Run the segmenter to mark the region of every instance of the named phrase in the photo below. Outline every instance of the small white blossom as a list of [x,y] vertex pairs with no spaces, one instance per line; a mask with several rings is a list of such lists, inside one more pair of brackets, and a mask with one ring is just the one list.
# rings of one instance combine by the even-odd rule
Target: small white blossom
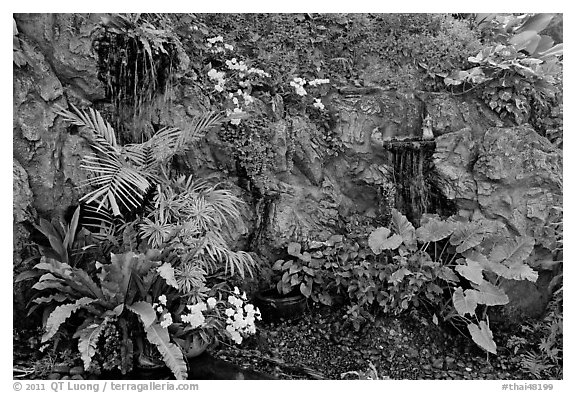
[[209,308],[213,308],[215,307],[217,302],[215,298],[213,297],[209,297],[206,302]]
[[325,109],[325,107],[323,103],[322,103],[320,99],[313,99],[316,101],[313,104],[313,106],[321,110]]
[[168,313],[163,315],[163,319],[160,324],[163,328],[167,328],[169,326],[173,323],[171,314]]
[[[235,286],[233,292],[236,295],[240,295],[240,291],[239,291],[238,287]],[[238,93],[241,94],[242,94],[241,90],[238,90]]]
[[167,302],[167,299],[165,295],[160,295],[158,298],[158,299],[160,303],[161,304],[165,306],[166,306]]
[[228,44],[225,43],[224,46],[225,49],[229,50],[233,50],[234,48],[232,45]]
[[217,42],[223,42],[223,37],[221,36],[215,36],[217,37],[209,38],[206,40],[211,44],[215,44]]
[[314,79],[316,80],[309,81],[308,84],[312,86],[316,86],[318,85],[331,83],[329,79]]
[[221,92],[223,91],[223,87],[220,85],[215,85],[215,87],[214,87],[216,91]]
[[199,313],[191,313],[189,314],[185,314],[181,316],[182,321],[185,322],[189,323],[192,328],[202,327],[205,323],[205,318],[203,314]]

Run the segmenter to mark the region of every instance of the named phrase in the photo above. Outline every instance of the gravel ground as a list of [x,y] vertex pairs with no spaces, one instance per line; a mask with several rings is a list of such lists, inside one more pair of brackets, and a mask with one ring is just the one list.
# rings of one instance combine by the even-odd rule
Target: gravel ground
[[499,355],[490,355],[489,358],[467,338],[453,331],[449,332],[416,315],[380,318],[374,323],[368,324],[359,332],[355,332],[344,324],[344,311],[327,308],[314,308],[298,321],[285,321],[260,325],[256,336],[247,340],[241,349],[228,347],[215,352],[216,357],[233,363],[243,368],[259,371],[280,379],[356,379],[369,376],[381,379],[454,379],[461,380],[465,379],[482,380],[486,379],[509,380],[531,378],[520,370],[516,359],[508,353],[496,336],[496,341],[499,346]]
[[[345,310],[325,307],[312,307],[300,319],[258,324],[256,335],[245,340],[241,347],[223,346],[197,359],[189,379],[367,379],[401,379],[478,380],[490,379],[503,380],[534,379],[520,370],[518,358],[510,354],[503,344],[510,333],[506,333],[496,330],[495,340],[499,348],[497,354],[488,357],[467,338],[455,332],[437,326],[416,314],[394,317],[384,317],[366,325],[360,332],[356,332],[345,324]],[[62,353],[56,358],[31,349],[41,334],[37,332],[14,335],[14,377],[28,379],[98,379],[102,377],[83,374],[80,359],[71,359],[70,354]],[[128,379],[171,379],[171,374],[167,369],[156,374],[142,375],[133,375]]]

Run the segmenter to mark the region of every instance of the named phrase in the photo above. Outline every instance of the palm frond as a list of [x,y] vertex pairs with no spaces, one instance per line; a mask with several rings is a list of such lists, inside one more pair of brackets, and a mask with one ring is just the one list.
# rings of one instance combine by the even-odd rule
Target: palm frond
[[[234,275],[236,272],[244,279],[246,271],[253,278],[253,270],[256,266],[256,263],[249,253],[242,251],[234,251],[230,250],[221,234],[215,231],[208,231],[205,237],[206,241],[204,246],[205,256],[209,257],[214,262],[219,262],[219,264],[213,263],[208,263],[209,266],[205,266],[211,271],[215,271],[214,267],[223,265],[226,274]],[[207,262],[205,257],[203,260]]]
[[70,104],[70,105],[74,112],[73,112],[58,105],[56,105],[57,111],[56,113],[64,118],[67,122],[81,127],[85,127],[93,133],[96,140],[91,142],[105,146],[109,145],[115,152],[120,153],[120,148],[117,142],[115,132],[112,126],[108,122],[104,120],[100,113],[89,107],[89,112],[88,114],[76,108],[74,105]]
[[184,153],[189,148],[190,144],[205,136],[208,131],[214,127],[222,123],[223,119],[220,115],[209,111],[208,113],[196,116],[192,120],[189,127],[183,130],[175,128],[167,127],[163,128],[156,133],[151,139],[144,143],[154,154],[154,158],[155,164],[165,163],[175,155]]
[[99,207],[103,206],[110,207],[114,215],[121,215],[120,208],[122,206],[128,209],[137,208],[141,205],[145,194],[151,185],[149,181],[136,169],[131,167],[128,163],[119,159],[119,157],[111,155],[99,156],[91,154],[85,157],[81,163],[81,167],[91,173],[92,177],[87,179],[83,184],[97,188],[80,198],[82,202],[89,203],[95,201],[99,202]]

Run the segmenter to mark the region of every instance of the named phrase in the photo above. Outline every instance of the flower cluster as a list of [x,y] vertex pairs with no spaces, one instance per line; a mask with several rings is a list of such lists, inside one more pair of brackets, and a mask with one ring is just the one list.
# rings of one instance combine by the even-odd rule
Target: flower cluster
[[297,94],[301,96],[307,95],[307,93],[303,86],[306,84],[306,80],[302,78],[296,77],[290,83],[290,85],[294,87],[296,91],[296,95]]
[[[251,304],[243,304],[247,300],[244,292],[240,297],[230,295],[227,302],[235,307],[226,309],[225,313],[227,317],[226,322],[226,330],[234,342],[241,345],[244,336],[256,333],[255,320],[260,320],[261,316],[260,311]],[[234,287],[234,295],[240,295],[238,288]]]
[[[226,111],[227,115],[230,119],[231,124],[238,125],[246,114],[246,107],[253,103],[254,99],[250,94],[252,83],[250,77],[270,77],[270,74],[258,68],[250,67],[242,60],[233,57],[224,61],[226,69],[210,69],[208,73],[208,77],[215,82],[214,89],[218,92],[226,94],[224,98],[226,101]],[[209,47],[215,46],[211,52],[220,53],[234,49],[233,45],[225,44],[222,36],[219,36],[207,39]],[[235,93],[233,91],[237,89]]]
[[207,310],[207,307],[205,303],[201,302],[193,305],[186,305],[189,312],[188,314],[182,314],[181,317],[182,322],[188,323],[192,328],[195,328],[204,326],[206,321],[205,317],[202,312]]
[[[235,48],[231,45],[223,42],[223,37],[221,36],[215,36],[217,37],[209,38],[207,39],[208,43],[208,47],[213,48],[210,50],[214,53],[222,53],[226,51],[226,50],[230,50],[230,51],[234,49]],[[221,45],[217,45],[215,44],[219,42],[223,44]]]
[[166,295],[161,295],[157,298],[159,303],[154,303],[152,306],[155,311],[159,314],[161,319],[160,324],[163,328],[167,328],[169,326],[173,324],[172,316],[165,307],[167,306],[167,299]]
[[325,107],[324,105],[319,98],[315,98],[314,101],[313,106],[321,110],[325,109]]
[[224,72],[220,72],[214,69],[211,69],[208,73],[209,78],[217,82],[217,83],[214,87],[216,91],[221,92],[224,90],[225,80],[225,74]]
[[308,82],[309,85],[315,87],[322,84],[326,84],[330,83],[330,80],[328,79],[315,79],[313,80]]

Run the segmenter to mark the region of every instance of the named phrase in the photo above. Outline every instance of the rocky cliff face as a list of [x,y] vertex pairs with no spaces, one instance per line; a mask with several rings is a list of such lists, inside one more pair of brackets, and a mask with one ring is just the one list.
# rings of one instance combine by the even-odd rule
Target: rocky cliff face
[[[425,120],[435,136],[436,147],[433,156],[437,187],[445,198],[453,202],[459,215],[500,219],[513,233],[534,235],[543,247],[548,247],[544,229],[550,220],[545,207],[562,201],[562,153],[528,127],[511,127],[504,124],[481,103],[471,98],[411,91],[389,91],[381,87],[353,88],[343,86],[328,97],[325,104],[335,120],[329,136],[306,117],[284,114],[277,106],[271,109],[262,104],[263,109],[271,112],[276,121],[270,124],[274,154],[273,166],[267,173],[270,183],[266,192],[256,193],[243,183],[235,163],[216,134],[209,135],[205,142],[184,159],[188,168],[199,176],[212,175],[224,180],[248,202],[245,214],[247,225],[236,233],[240,245],[256,247],[264,256],[272,256],[291,241],[324,240],[336,231],[340,220],[355,213],[369,217],[380,217],[393,204],[394,185],[390,175],[393,165],[384,142],[393,139],[406,140],[422,136]],[[54,114],[55,106],[100,104],[105,98],[104,86],[98,78],[97,57],[92,48],[91,34],[97,26],[98,15],[51,15],[16,15],[20,45],[29,63],[22,67],[14,66],[14,120],[13,124],[14,156],[14,225],[15,265],[19,262],[20,251],[28,234],[26,227],[39,216],[62,215],[80,196],[77,187],[85,177],[78,164],[88,150],[87,144],[80,136],[72,134]],[[157,111],[158,123],[185,127],[191,116],[209,107],[209,99],[192,83],[181,80],[172,105]]]

